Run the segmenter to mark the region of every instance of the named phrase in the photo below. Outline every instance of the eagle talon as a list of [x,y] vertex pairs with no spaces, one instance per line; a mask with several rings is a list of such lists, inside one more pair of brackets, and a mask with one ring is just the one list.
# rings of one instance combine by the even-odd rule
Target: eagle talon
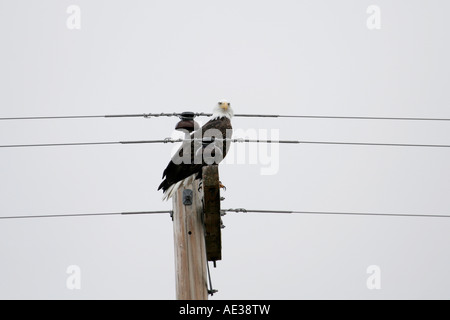
[[219,181],[219,188],[224,190],[225,192],[226,190],[226,186],[223,185],[222,182]]

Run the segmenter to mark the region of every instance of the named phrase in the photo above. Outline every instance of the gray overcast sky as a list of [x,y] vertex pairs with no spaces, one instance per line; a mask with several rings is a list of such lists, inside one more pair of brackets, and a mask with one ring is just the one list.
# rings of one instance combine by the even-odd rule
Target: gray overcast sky
[[[210,112],[219,99],[228,98],[237,113],[262,113],[373,116],[450,117],[449,2],[444,0],[238,1],[172,1],[0,0],[0,116],[95,114],[194,111]],[[212,272],[213,286],[220,291],[213,299],[388,298],[450,298],[450,259],[448,253],[450,219],[326,216],[229,214],[224,218],[223,259]],[[0,298],[115,299],[120,298],[173,299],[175,295],[172,224],[168,215],[152,216],[0,220]],[[450,151],[446,149],[280,145],[279,169],[275,175],[261,175],[262,164],[221,165],[221,179],[227,187],[223,207],[261,209],[438,214],[449,214],[450,170]],[[0,150],[0,215],[11,215],[172,209],[156,190],[170,155],[171,145],[133,145]],[[232,126],[242,129],[278,129],[281,139],[450,144],[450,124],[445,122],[415,122],[266,119],[235,119]],[[152,119],[113,119],[4,122],[0,123],[0,144],[151,139],[159,139],[171,135],[176,118]],[[72,264],[81,267],[81,290],[66,289],[66,268]],[[381,8],[381,30],[369,30],[366,24],[369,4]],[[69,30],[66,25],[70,4],[81,8],[81,30]],[[367,290],[368,266],[381,267],[381,290]]]

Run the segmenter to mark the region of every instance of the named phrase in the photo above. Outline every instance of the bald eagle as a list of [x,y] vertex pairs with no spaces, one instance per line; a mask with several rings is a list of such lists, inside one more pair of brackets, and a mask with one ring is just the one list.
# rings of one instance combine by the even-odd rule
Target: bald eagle
[[164,191],[163,200],[167,200],[171,198],[181,186],[185,186],[191,183],[195,180],[201,178],[203,166],[210,164],[218,164],[226,155],[230,146],[230,141],[225,139],[231,139],[232,131],[231,120],[234,114],[230,103],[224,100],[220,100],[213,110],[212,118],[201,128],[194,132],[190,136],[186,134],[185,141],[172,158],[163,173],[163,180],[158,189]]

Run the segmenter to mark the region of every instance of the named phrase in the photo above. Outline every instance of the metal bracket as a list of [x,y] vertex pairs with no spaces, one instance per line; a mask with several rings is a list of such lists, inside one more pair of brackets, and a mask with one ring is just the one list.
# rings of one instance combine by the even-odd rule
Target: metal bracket
[[[215,289],[213,289],[212,284],[210,271],[209,267],[209,263],[207,261],[207,267],[208,283],[207,288],[208,294],[212,296],[216,293],[219,291]],[[215,268],[216,266],[216,261],[213,261],[214,265]]]
[[193,191],[190,189],[186,189],[184,190],[183,191],[183,200],[182,198],[183,205],[192,205],[193,201]]
[[212,296],[216,293],[218,293],[218,290],[214,289],[210,290],[208,290],[208,294]]

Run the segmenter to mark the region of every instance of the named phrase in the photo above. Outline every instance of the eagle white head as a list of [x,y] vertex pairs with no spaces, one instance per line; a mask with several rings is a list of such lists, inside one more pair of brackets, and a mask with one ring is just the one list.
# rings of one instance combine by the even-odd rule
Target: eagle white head
[[226,100],[222,99],[218,103],[213,110],[213,112],[212,119],[216,119],[224,117],[226,117],[231,120],[234,114],[233,110],[231,107],[231,103]]

